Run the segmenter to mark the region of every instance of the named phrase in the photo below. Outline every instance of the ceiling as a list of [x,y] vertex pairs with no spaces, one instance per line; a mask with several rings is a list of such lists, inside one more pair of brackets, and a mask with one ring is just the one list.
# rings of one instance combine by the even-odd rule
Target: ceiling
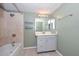
[[51,13],[52,13],[62,5],[61,3],[13,3],[15,4],[11,3],[4,3],[2,4],[1,4],[4,9],[8,11],[12,11],[16,12],[20,11],[18,12],[29,12],[40,13],[41,12],[46,13],[46,12],[50,14]]

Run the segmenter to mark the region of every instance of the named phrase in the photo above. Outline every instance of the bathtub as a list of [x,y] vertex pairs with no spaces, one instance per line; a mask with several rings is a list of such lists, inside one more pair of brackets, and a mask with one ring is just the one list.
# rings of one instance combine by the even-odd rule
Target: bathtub
[[22,44],[16,43],[15,46],[10,45],[12,44],[7,44],[1,47],[0,48],[0,56],[18,56],[23,55],[23,49]]

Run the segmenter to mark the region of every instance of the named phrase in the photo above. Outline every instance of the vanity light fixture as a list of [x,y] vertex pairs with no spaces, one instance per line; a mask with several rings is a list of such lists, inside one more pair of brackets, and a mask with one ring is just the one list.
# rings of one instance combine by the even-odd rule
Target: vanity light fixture
[[46,9],[38,9],[37,12],[38,16],[41,17],[48,17],[48,16],[50,13],[50,11]]
[[46,14],[50,14],[50,11],[46,9],[38,9],[37,12],[38,14],[45,15]]
[[37,16],[42,17],[48,17],[48,15],[44,14],[40,14]]

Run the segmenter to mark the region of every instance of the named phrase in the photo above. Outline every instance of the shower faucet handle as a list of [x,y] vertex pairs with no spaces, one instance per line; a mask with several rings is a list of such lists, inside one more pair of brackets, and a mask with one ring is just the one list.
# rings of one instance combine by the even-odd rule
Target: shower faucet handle
[[12,34],[12,37],[16,37],[16,34]]

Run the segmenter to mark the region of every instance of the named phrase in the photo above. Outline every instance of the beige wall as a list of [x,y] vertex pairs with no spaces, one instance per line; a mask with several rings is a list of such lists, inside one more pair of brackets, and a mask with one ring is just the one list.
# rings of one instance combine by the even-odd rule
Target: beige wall
[[[1,9],[0,10],[0,46],[10,43],[14,41],[17,42],[21,42],[22,39],[23,41],[23,15],[19,13],[7,12]],[[13,13],[14,15],[12,18],[10,15],[10,13]],[[11,35],[15,34],[17,36],[14,37]]]

